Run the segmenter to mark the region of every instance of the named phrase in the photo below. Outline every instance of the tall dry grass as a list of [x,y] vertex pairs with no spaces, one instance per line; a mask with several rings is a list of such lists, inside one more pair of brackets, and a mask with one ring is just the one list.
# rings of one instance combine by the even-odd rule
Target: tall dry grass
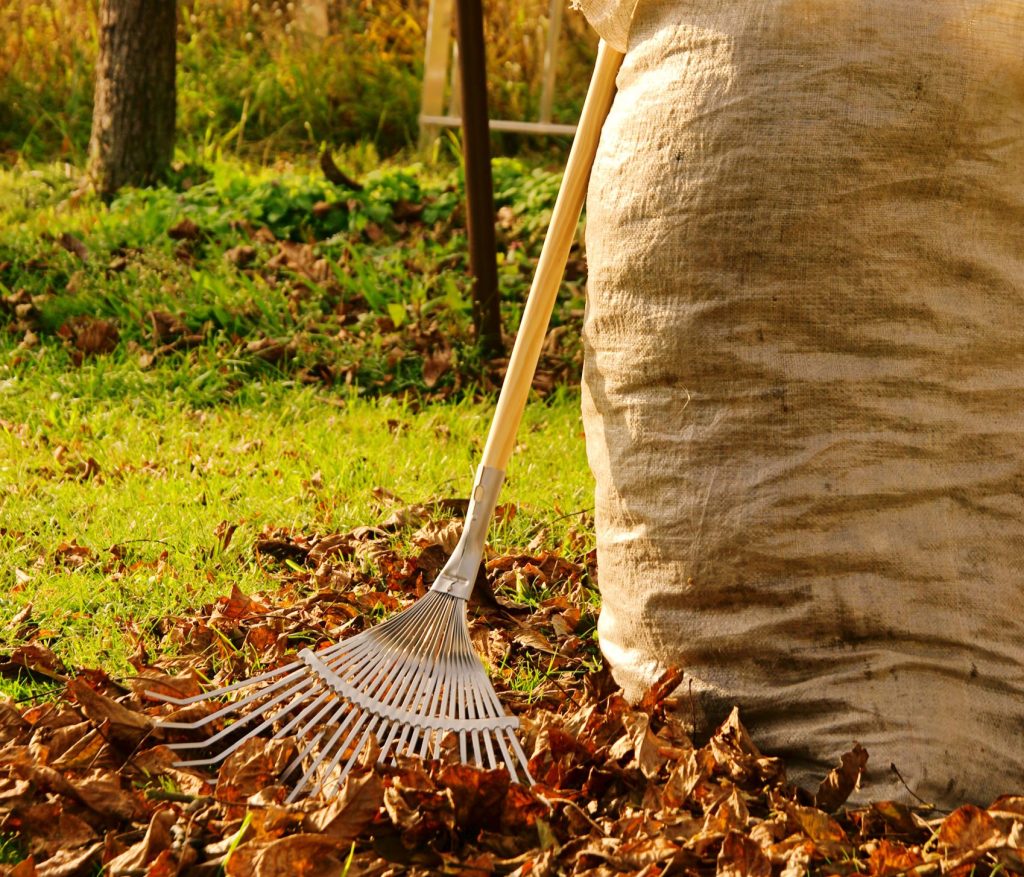
[[[330,35],[323,40],[308,37],[296,28],[296,0],[184,0],[180,5],[178,87],[179,144],[187,150],[234,151],[262,158],[315,147],[319,142],[340,143],[370,140],[384,154],[415,142],[428,0],[329,0]],[[10,162],[20,155],[34,161],[62,157],[79,164],[85,155],[91,118],[93,72],[98,40],[98,0],[6,0],[0,4],[0,156]],[[492,115],[507,118],[535,118],[539,104],[547,0],[484,0]],[[554,117],[571,121],[582,102],[595,43],[578,13],[565,12]]]

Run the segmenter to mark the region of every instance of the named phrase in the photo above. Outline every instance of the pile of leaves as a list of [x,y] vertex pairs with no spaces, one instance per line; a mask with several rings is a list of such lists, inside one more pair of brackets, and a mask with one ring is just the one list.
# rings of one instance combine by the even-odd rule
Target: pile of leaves
[[292,741],[249,740],[213,773],[179,767],[167,745],[175,733],[155,725],[170,709],[147,695],[151,690],[185,697],[200,691],[200,682],[230,683],[284,662],[296,647],[317,647],[354,634],[380,615],[408,606],[429,585],[459,532],[459,521],[439,519],[436,509],[399,509],[394,526],[423,515],[410,553],[397,550],[386,526],[323,536],[268,530],[252,548],[276,586],[258,594],[231,593],[191,614],[160,621],[161,657],[151,658],[140,638],[132,676],[115,680],[98,669],[71,671],[32,632],[30,612],[18,620],[25,641],[0,663],[0,670],[62,683],[61,695],[30,705],[0,701],[0,827],[8,875],[149,875],[518,875],[739,875],[868,874],[1024,874],[1024,797],[1002,797],[985,810],[968,805],[941,816],[890,801],[844,809],[867,764],[868,752],[856,745],[812,794],[788,784],[783,762],[759,751],[735,711],[705,743],[693,741],[688,698],[677,693],[680,674],[668,672],[638,705],[627,704],[600,665],[594,642],[593,557],[571,560],[545,552],[492,557],[481,575],[470,613],[472,635],[508,708],[519,716],[535,786],[512,784],[507,773],[458,763],[453,757],[380,764],[368,747],[336,796],[316,795],[289,805],[279,777],[295,752]]

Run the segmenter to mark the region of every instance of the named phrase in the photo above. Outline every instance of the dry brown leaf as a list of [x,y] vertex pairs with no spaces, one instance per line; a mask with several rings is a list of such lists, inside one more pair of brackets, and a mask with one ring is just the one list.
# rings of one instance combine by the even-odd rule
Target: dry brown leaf
[[868,760],[868,752],[859,743],[855,743],[852,750],[842,755],[840,765],[833,769],[821,783],[815,797],[815,806],[830,813],[838,809],[860,785]]
[[218,799],[227,802],[240,803],[267,786],[273,784],[297,753],[293,739],[273,740],[253,738],[246,741],[223,762],[218,773],[215,793]]
[[463,764],[445,766],[437,775],[438,784],[449,791],[454,808],[455,825],[471,833],[484,829],[499,830],[504,803],[510,786],[509,774],[504,768],[496,770],[484,770]]
[[93,770],[83,775],[77,775],[69,780],[78,799],[95,812],[105,816],[126,821],[141,817],[145,811],[140,799],[122,787],[121,775],[106,768],[105,770]]
[[[98,842],[83,848],[60,850],[51,857],[35,866],[35,870],[26,872],[37,877],[75,877],[79,875],[92,873],[99,860],[103,847],[103,842]],[[16,877],[16,871],[12,871],[11,877]]]
[[110,738],[127,746],[134,747],[153,730],[153,721],[143,714],[130,710],[113,700],[93,690],[90,686],[80,679],[75,679],[68,682],[67,691],[75,698],[84,714],[96,724],[108,723]]
[[17,809],[16,817],[22,839],[26,841],[29,852],[40,858],[52,856],[63,850],[73,850],[96,842],[98,838],[95,830],[81,818],[68,811],[62,802],[54,800]]
[[918,866],[924,863],[924,859],[918,849],[911,849],[901,844],[882,839],[869,855],[868,862],[869,871],[872,877],[899,877],[910,872]]
[[463,522],[459,520],[451,520],[449,521],[429,521],[413,534],[412,541],[422,548],[437,545],[449,556],[454,550],[462,533]]
[[422,369],[424,385],[429,388],[434,387],[440,378],[450,369],[452,352],[449,348],[432,353],[424,359]]
[[997,822],[989,813],[973,805],[968,804],[957,809],[944,819],[937,834],[939,844],[946,849],[946,855],[958,865],[974,859],[988,851],[1005,845],[1005,837],[1000,830]]
[[198,239],[201,235],[201,229],[193,220],[187,217],[184,217],[168,229],[167,234],[172,240],[190,241]]
[[816,847],[821,849],[825,855],[830,856],[841,854],[848,844],[848,838],[838,822],[825,813],[813,807],[807,807],[796,804],[789,804],[787,812],[794,825],[805,834]]
[[758,843],[738,831],[732,831],[726,836],[717,859],[717,877],[770,877],[772,872],[771,863]]
[[349,843],[357,837],[376,816],[383,804],[384,785],[380,777],[371,771],[350,773],[339,792],[333,795],[327,806],[306,814],[306,824],[309,829],[332,840],[338,844]]
[[145,834],[142,839],[106,864],[106,872],[113,875],[129,872],[141,871],[145,873],[147,868],[159,855],[170,847],[173,841],[171,830],[178,818],[175,812],[169,809],[155,811],[150,821]]
[[677,761],[670,773],[662,792],[665,806],[672,808],[678,808],[688,801],[695,790],[702,781],[710,776],[713,765],[708,753],[704,750],[697,751],[691,750]]
[[71,318],[60,327],[57,334],[71,343],[78,352],[85,355],[109,354],[114,351],[120,341],[120,335],[116,324],[112,321],[85,315],[80,315]]
[[663,742],[658,739],[650,730],[651,716],[640,712],[630,712],[622,717],[632,748],[636,764],[647,779],[654,778],[659,774],[667,759],[662,753]]
[[237,860],[233,856],[225,870],[229,877],[299,877],[336,877],[343,871],[342,860],[347,850],[342,851],[333,839],[315,834],[297,834],[274,841],[259,848],[252,860],[252,870],[239,870],[235,865]]
[[0,700],[0,744],[6,744],[18,739],[27,731],[29,727],[15,707],[10,703],[4,700]]

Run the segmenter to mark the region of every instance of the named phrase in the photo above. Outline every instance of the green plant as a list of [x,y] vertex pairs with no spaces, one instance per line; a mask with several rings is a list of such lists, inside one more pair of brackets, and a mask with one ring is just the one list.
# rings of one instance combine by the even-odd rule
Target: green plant
[[24,859],[26,854],[20,839],[17,835],[5,832],[0,832],[0,864],[16,864]]

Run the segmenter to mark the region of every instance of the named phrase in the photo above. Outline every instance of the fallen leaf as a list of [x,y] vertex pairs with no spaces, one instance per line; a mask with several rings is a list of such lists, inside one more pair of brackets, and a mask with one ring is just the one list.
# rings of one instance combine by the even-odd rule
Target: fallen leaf
[[650,729],[651,716],[641,712],[631,712],[623,716],[623,722],[631,742],[636,763],[646,778],[651,779],[659,774],[667,759],[661,752],[662,744]]
[[815,797],[815,804],[819,809],[829,812],[835,811],[847,800],[854,790],[858,789],[868,761],[868,752],[859,743],[855,743],[852,750],[842,755],[840,765],[833,769],[820,785]]
[[[38,877],[75,877],[79,875],[91,873],[99,861],[103,848],[103,842],[98,842],[83,848],[57,851],[54,855],[37,865],[34,871],[30,872]],[[15,877],[15,871],[10,876]]]
[[945,818],[939,828],[937,835],[939,844],[945,847],[949,856],[958,858],[978,855],[1002,845],[1005,839],[1002,834],[995,819],[987,812],[973,805],[967,804],[955,810]]
[[252,860],[252,870],[240,870],[234,866],[236,860],[233,856],[226,869],[227,876],[250,877],[336,877],[343,872],[342,859],[347,850],[342,851],[331,838],[315,834],[297,834],[274,841],[260,848]]
[[919,851],[910,849],[901,844],[895,843],[883,838],[871,852],[868,858],[869,873],[875,877],[899,877],[910,872],[918,866],[924,863],[924,859]]
[[348,775],[340,791],[333,795],[327,806],[309,813],[305,819],[309,828],[339,844],[350,843],[362,832],[378,813],[383,803],[384,786],[379,776],[371,771],[353,772]]
[[90,253],[84,242],[69,232],[64,231],[58,238],[58,242],[62,248],[76,256],[83,262],[88,262]]
[[201,229],[193,220],[188,217],[184,217],[168,229],[167,234],[172,240],[187,241],[192,241],[198,239],[201,235]]
[[275,740],[252,738],[247,740],[223,762],[218,772],[215,794],[220,799],[226,802],[240,803],[278,779],[281,773],[298,753],[293,739]]
[[717,877],[770,877],[772,870],[771,863],[757,843],[738,831],[733,831],[726,836],[717,859]]
[[162,809],[155,812],[151,818],[144,837],[124,852],[105,864],[105,872],[115,876],[127,872],[139,872],[146,873],[146,869],[156,859],[158,855],[169,848],[173,841],[171,830],[178,818],[175,812],[169,809]]
[[73,696],[86,716],[97,724],[108,723],[109,732],[112,739],[130,747],[134,747],[153,730],[153,721],[145,715],[128,709],[110,698],[95,691],[83,681],[75,679],[68,682],[68,693]]

